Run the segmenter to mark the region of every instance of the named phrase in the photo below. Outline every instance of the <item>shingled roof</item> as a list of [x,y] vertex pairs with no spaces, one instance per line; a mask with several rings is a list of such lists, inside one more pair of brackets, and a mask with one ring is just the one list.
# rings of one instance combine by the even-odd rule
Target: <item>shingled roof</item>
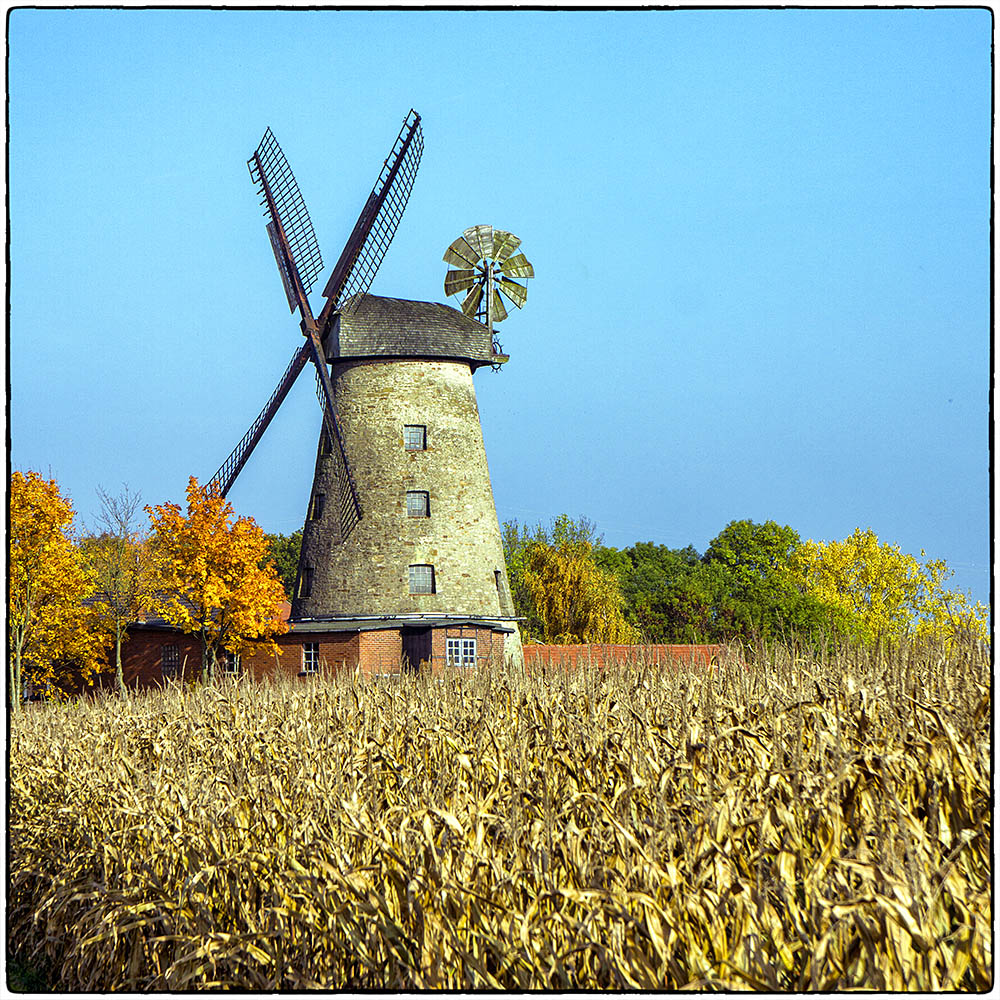
[[495,364],[507,359],[494,353],[491,335],[485,326],[447,305],[369,295],[363,295],[359,301],[348,300],[345,309],[338,316],[324,345],[328,359],[375,357],[442,357],[468,360],[474,368],[484,364]]

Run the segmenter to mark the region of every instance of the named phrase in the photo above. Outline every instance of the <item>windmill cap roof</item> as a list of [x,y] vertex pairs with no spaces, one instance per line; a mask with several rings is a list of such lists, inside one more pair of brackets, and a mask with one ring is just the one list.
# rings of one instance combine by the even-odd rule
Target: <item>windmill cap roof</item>
[[467,360],[474,366],[498,363],[502,358],[494,352],[491,334],[485,326],[448,305],[367,295],[348,299],[339,313],[324,345],[328,358],[399,357],[443,357]]

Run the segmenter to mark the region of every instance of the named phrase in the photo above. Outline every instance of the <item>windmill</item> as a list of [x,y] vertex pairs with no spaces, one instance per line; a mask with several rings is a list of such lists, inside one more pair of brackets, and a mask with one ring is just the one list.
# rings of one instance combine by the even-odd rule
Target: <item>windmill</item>
[[[419,115],[410,111],[323,292],[325,302],[314,316],[307,296],[324,265],[300,190],[270,129],[247,164],[265,207],[268,235],[291,312],[298,312],[304,343],[298,347],[272,396],[211,481],[226,494],[302,369],[312,362],[323,416],[293,595],[290,643],[303,639],[303,664],[320,656],[363,664],[442,662],[466,664],[499,652],[518,661],[521,653],[472,378],[478,368],[506,363],[493,338],[492,323],[502,318],[496,309],[460,311],[446,305],[367,294],[407,204],[423,146]],[[488,290],[497,288],[521,306],[526,291],[510,279],[534,273],[522,255],[513,256],[519,241],[509,234],[478,226],[456,252]]]
[[331,441],[338,469],[337,511],[345,537],[363,514],[345,447],[322,341],[339,309],[348,309],[364,295],[375,276],[406,207],[424,147],[419,115],[411,109],[324,289],[325,304],[316,318],[307,297],[324,266],[313,226],[296,181],[280,147],[269,127],[247,165],[262,198],[270,241],[291,312],[298,310],[305,342],[297,348],[271,397],[211,481],[225,497],[303,368],[311,361],[315,368],[325,431]]

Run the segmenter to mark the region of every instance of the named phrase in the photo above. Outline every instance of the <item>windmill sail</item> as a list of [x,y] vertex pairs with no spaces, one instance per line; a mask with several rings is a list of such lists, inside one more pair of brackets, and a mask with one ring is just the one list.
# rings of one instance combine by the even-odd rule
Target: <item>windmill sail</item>
[[[251,177],[263,198],[267,211],[269,234],[287,294],[291,285],[294,289],[296,276],[304,294],[308,294],[323,268],[322,258],[311,220],[294,176],[280,147],[269,127],[253,156],[248,162]],[[299,303],[289,294],[289,301],[293,311]],[[287,249],[287,253],[280,253],[282,241]]]
[[407,204],[422,154],[423,140],[419,115],[411,109],[345,247],[323,292],[328,301],[320,316],[319,325],[322,333],[332,318],[332,313],[352,298],[355,303],[368,290],[392,239]]
[[313,315],[307,296],[323,266],[315,233],[297,182],[270,128],[248,162],[249,173],[263,199],[268,235],[291,311],[300,310],[306,342],[294,354],[274,393],[239,443],[211,480],[225,496],[303,367],[311,359],[316,369],[317,386],[326,431],[334,446],[331,451],[338,493],[337,507],[342,539],[346,538],[363,513],[344,447],[332,384],[320,336],[332,319],[335,309],[353,295],[361,298],[369,286],[387,250],[408,201],[423,149],[420,116],[411,109],[324,291],[327,301],[318,321]]
[[277,386],[266,404],[243,437],[220,468],[209,482],[217,486],[222,497],[226,495],[293,384],[310,356],[309,344],[305,343],[296,351]]
[[298,304],[294,279],[292,275],[292,264],[278,235],[275,225],[272,221],[266,226],[279,272],[291,312],[294,312]]

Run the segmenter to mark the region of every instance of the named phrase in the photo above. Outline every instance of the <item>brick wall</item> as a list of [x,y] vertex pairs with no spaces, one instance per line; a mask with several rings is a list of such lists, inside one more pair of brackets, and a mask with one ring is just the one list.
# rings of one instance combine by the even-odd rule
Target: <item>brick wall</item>
[[[192,679],[201,677],[201,647],[199,638],[168,630],[135,630],[131,631],[127,640],[123,641],[121,650],[123,679],[126,686],[144,688],[161,684],[163,679],[162,665],[166,646],[176,649],[177,660],[185,678]],[[95,687],[113,687],[115,680],[114,653],[112,649],[108,657],[110,666],[95,680]]]
[[642,663],[664,665],[689,664],[707,667],[713,660],[722,656],[723,647],[716,644],[688,645],[674,644],[626,645],[619,644],[524,644],[523,649],[526,669],[548,666],[577,666],[591,664],[601,667],[617,663]]
[[477,665],[487,664],[495,659],[501,662],[503,658],[505,634],[485,628],[472,626],[452,626],[441,629],[434,629],[432,643],[433,651],[433,669],[437,670],[447,665],[447,638],[475,639],[477,644],[476,653]]
[[[353,671],[359,665],[366,674],[399,672],[402,658],[402,637],[398,627],[358,632],[290,632],[276,638],[277,653],[262,645],[244,653],[241,658],[241,670],[258,681],[282,676],[303,677],[303,643],[318,642],[320,667],[334,671],[345,670]],[[123,675],[126,686],[143,689],[162,684],[164,677],[162,667],[165,646],[174,648],[185,679],[198,681],[201,676],[201,646],[198,638],[175,631],[138,626],[131,630],[129,640],[122,645]],[[432,669],[437,670],[445,666],[447,638],[475,638],[477,643],[477,664],[484,664],[493,659],[503,661],[505,634],[487,628],[468,625],[432,628]],[[102,687],[114,686],[114,667],[97,678],[97,685]]]
[[321,669],[336,671],[344,669],[353,670],[359,663],[359,636],[355,633],[287,633],[275,639],[279,651],[277,655],[262,648],[242,656],[243,669],[251,674],[257,680],[272,679],[280,675],[296,677],[303,676],[303,643],[314,642],[319,644],[319,660]]
[[359,633],[359,660],[362,671],[367,674],[399,673],[402,655],[402,642],[400,629],[381,629]]

